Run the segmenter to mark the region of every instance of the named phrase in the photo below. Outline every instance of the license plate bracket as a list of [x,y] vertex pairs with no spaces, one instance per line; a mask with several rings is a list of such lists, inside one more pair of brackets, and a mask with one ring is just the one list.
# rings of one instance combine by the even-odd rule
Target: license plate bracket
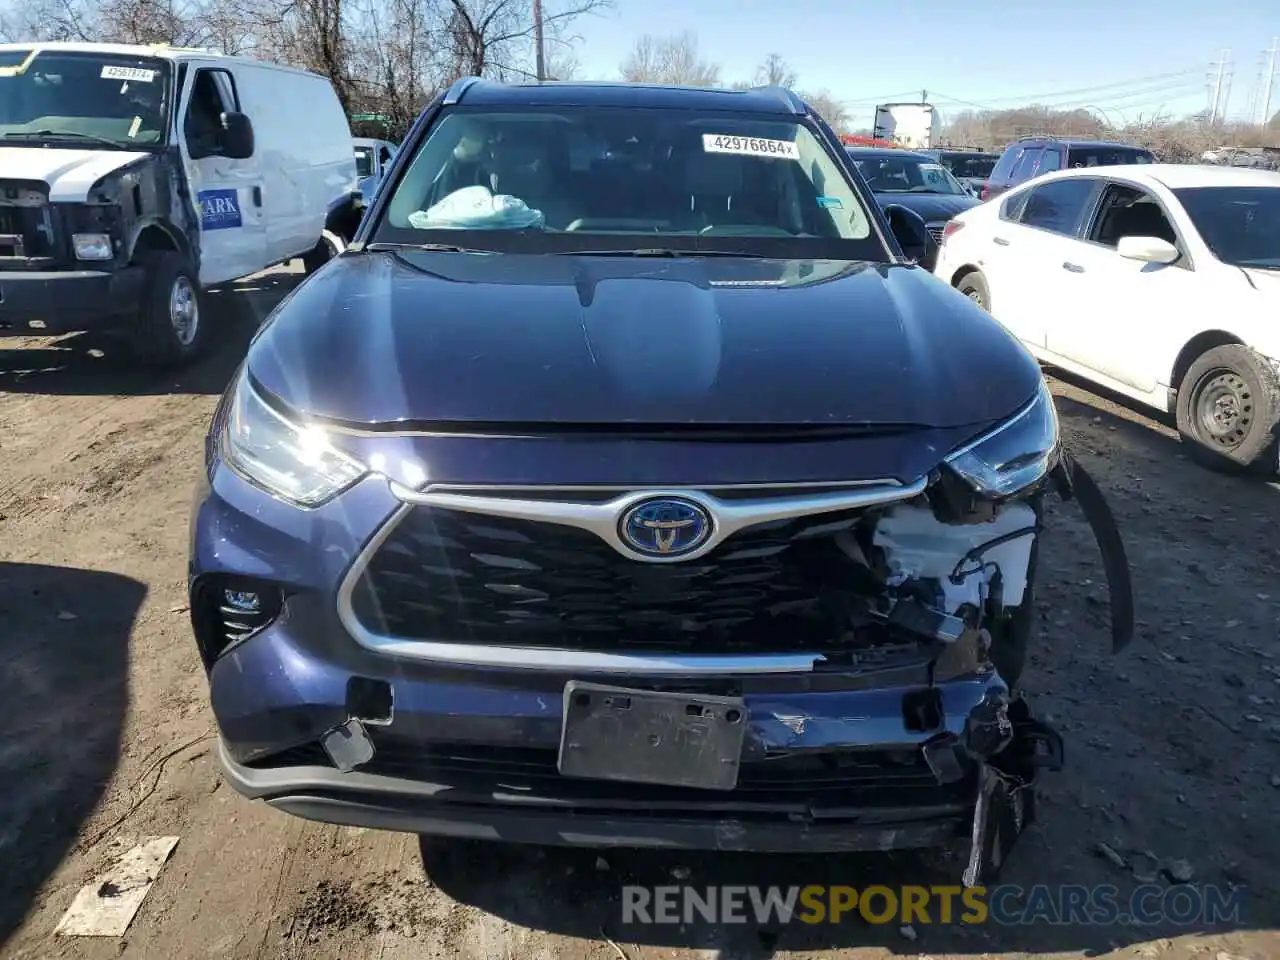
[[562,733],[558,761],[559,772],[566,777],[662,785],[712,790],[733,790],[737,783],[748,716],[743,698],[640,690],[571,680],[564,687]]

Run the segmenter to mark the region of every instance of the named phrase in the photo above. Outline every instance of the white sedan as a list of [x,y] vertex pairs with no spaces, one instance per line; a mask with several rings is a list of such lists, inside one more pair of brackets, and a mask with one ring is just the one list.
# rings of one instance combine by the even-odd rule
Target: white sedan
[[1158,164],[1070,169],[1037,178],[988,203],[959,214],[947,225],[935,273],[988,310],[1039,359],[1174,416],[1187,450],[1201,462],[1218,467],[1276,471],[1280,413],[1280,173],[1226,167]]

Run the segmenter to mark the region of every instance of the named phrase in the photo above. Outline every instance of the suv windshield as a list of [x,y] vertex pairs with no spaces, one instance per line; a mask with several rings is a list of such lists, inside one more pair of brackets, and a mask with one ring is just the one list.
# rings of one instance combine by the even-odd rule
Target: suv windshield
[[357,177],[364,178],[372,176],[374,167],[373,163],[374,157],[374,152],[371,147],[361,146],[354,149]]
[[373,239],[400,243],[461,242],[503,250],[717,250],[763,256],[888,260],[888,255],[850,178],[806,120],[661,109],[558,105],[514,110],[454,108],[436,122],[395,189]]
[[941,163],[915,156],[853,156],[854,162],[872,190],[877,193],[923,193],[953,195],[967,195],[964,189]]
[[1173,191],[1207,245],[1216,257],[1225,263],[1237,266],[1280,270],[1280,187],[1203,187],[1177,189]]
[[14,49],[0,51],[0,139],[13,146],[26,140],[84,149],[123,149],[164,143],[166,136],[169,99],[169,65],[161,59],[92,53]]

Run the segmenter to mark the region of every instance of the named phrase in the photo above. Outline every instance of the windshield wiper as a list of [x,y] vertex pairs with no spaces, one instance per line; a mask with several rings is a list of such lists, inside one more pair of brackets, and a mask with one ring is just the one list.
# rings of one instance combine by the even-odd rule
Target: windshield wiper
[[497,252],[489,249],[475,248],[452,244],[440,243],[426,243],[416,244],[379,242],[366,245],[365,249],[371,251],[391,251],[412,250],[430,252],[444,252],[493,254]]
[[731,257],[736,258],[759,257],[759,255],[738,251],[704,250],[681,250],[669,248],[634,248],[636,249],[580,250],[561,251],[561,255],[607,257],[611,256],[624,257],[675,258],[704,257]]
[[7,131],[3,133],[3,137],[32,139],[47,138],[59,138],[85,140],[112,147],[123,147],[132,145],[105,137],[73,131],[56,131],[45,129],[37,131]]

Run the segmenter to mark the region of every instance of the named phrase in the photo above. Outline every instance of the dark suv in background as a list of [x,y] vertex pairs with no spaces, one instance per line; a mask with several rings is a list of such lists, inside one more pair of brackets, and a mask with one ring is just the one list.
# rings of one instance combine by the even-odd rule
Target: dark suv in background
[[1111,166],[1138,163],[1154,163],[1156,158],[1150,151],[1134,145],[1102,141],[1061,139],[1052,137],[1024,137],[1006,147],[981,193],[982,200],[991,199],[1036,176],[1062,169],[1078,167]]

